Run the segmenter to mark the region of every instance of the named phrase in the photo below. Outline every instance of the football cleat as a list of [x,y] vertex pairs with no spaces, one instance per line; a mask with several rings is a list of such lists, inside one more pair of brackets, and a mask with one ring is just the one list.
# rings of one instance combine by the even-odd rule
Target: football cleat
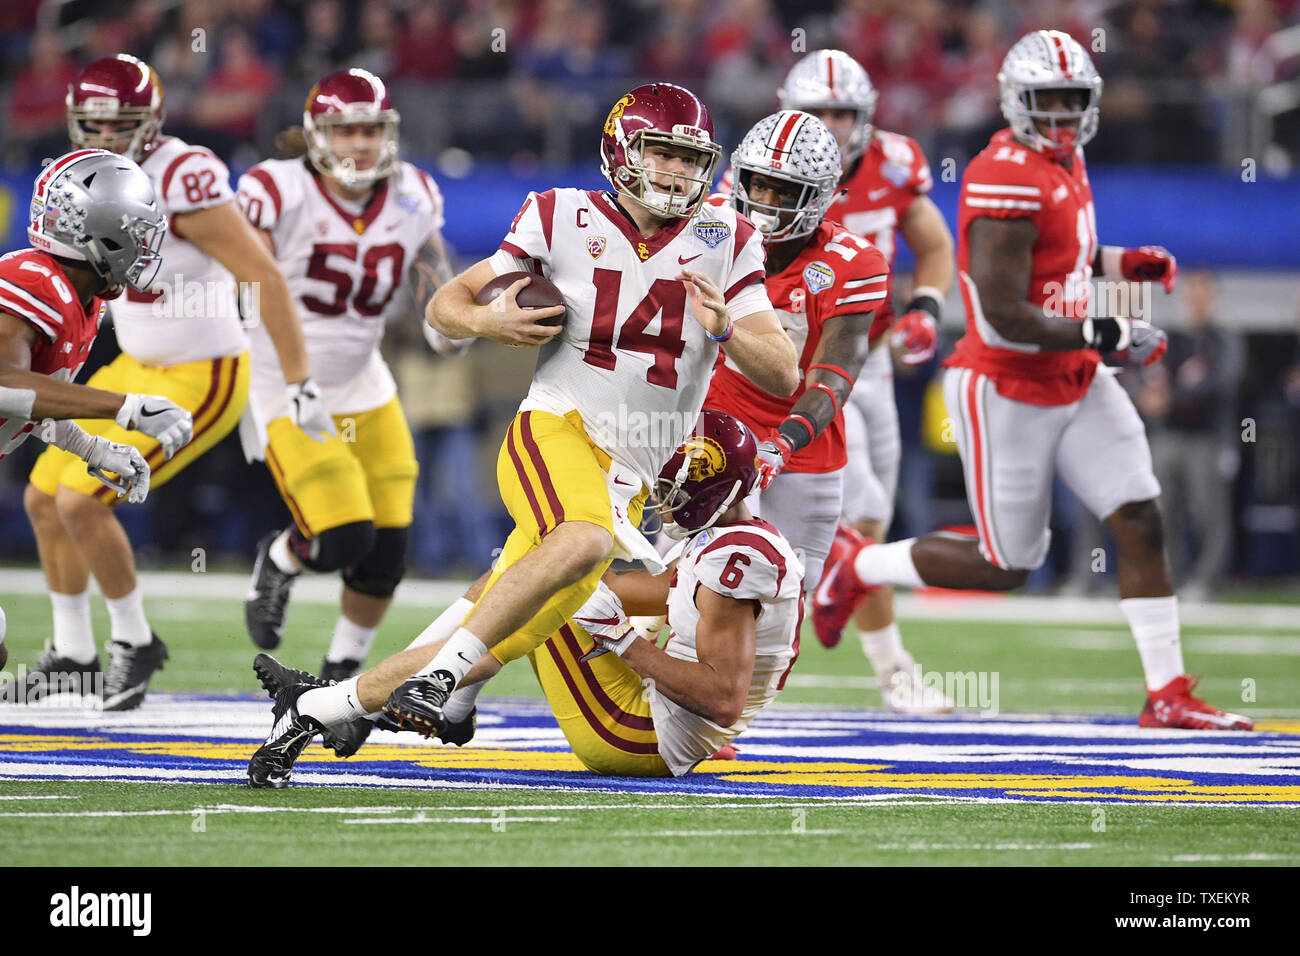
[[844,628],[862,599],[876,589],[862,584],[853,570],[853,562],[861,548],[875,542],[842,523],[837,526],[835,536],[825,562],[822,576],[813,595],[813,626],[818,640],[827,648],[834,648],[841,639]]
[[442,731],[438,734],[438,738],[445,743],[463,746],[472,739],[476,731],[476,718],[477,710],[475,706],[466,717],[461,721],[448,722]]
[[[308,672],[285,666],[269,654],[261,653],[254,658],[253,668],[260,682],[272,700],[283,690],[296,685],[306,685],[306,690],[334,685],[335,681],[315,676]],[[361,716],[339,725],[323,725],[322,730],[322,745],[340,758],[346,758],[355,754],[365,742],[374,726],[373,722]]]
[[[14,702],[35,702],[47,696],[68,693],[83,695],[90,693],[104,680],[103,671],[97,654],[89,663],[82,663],[57,655],[53,649],[52,642],[47,642],[45,650],[34,667],[27,670],[20,699]],[[11,690],[6,687],[0,700],[9,701],[18,690],[16,683]]]
[[151,631],[151,643],[139,647],[118,641],[111,641],[108,646],[110,661],[104,684],[104,698],[103,711],[123,711],[135,709],[145,698],[150,677],[157,671],[163,669],[163,663],[169,656],[165,644]]
[[322,667],[320,673],[320,679],[329,682],[338,682],[350,679],[358,674],[362,668],[363,661],[359,659],[346,658],[340,661],[330,661],[326,658],[322,662]]
[[1181,675],[1157,691],[1148,691],[1148,699],[1138,719],[1139,726],[1149,728],[1161,727],[1200,730],[1253,730],[1253,721],[1247,717],[1217,710],[1191,693],[1201,678],[1188,675]]
[[269,552],[271,545],[281,532],[276,531],[264,536],[259,542],[250,587],[245,603],[245,617],[247,630],[255,645],[266,650],[275,649],[283,638],[287,613],[287,604],[296,575],[283,573],[271,558]]
[[273,728],[265,742],[251,758],[247,772],[250,787],[280,789],[288,785],[294,764],[313,737],[323,729],[315,718],[299,715],[296,704],[301,695],[312,689],[310,685],[298,683],[283,687],[276,693],[273,711]]
[[877,680],[885,706],[890,712],[918,716],[927,716],[951,713],[955,708],[954,702],[942,691],[924,683],[920,669],[910,654],[905,652],[887,669],[877,674]]
[[443,711],[452,689],[446,685],[451,681],[446,681],[435,675],[418,675],[408,679],[391,693],[383,708],[383,712],[402,729],[407,729],[406,724],[424,737],[441,736],[448,724]]

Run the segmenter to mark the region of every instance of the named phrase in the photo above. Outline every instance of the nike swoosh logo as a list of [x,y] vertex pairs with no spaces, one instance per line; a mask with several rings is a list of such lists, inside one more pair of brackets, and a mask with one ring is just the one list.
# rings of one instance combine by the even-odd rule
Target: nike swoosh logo
[[618,477],[614,477],[614,483],[620,485],[633,486],[633,482],[625,481]]
[[160,409],[156,411],[149,411],[141,408],[140,415],[142,417],[152,417],[156,415],[162,414],[169,409]]
[[829,607],[833,603],[829,598],[830,588],[842,565],[842,561],[832,566],[823,576],[814,593],[814,605],[820,607]]
[[697,254],[693,256],[687,257],[679,256],[679,264],[683,265],[688,263],[700,257],[703,254]]
[[464,661],[472,666],[474,662],[468,658],[461,652],[457,652],[457,657]]
[[593,618],[579,618],[575,617],[574,620],[581,623],[589,623],[597,625],[615,626],[620,623],[620,619],[616,617],[603,618],[599,619]]

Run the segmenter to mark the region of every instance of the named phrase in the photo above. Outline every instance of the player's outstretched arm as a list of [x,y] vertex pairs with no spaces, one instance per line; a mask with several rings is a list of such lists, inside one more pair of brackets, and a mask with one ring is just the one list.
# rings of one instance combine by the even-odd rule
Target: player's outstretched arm
[[725,597],[707,587],[697,589],[696,602],[700,615],[696,638],[698,662],[678,660],[646,640],[635,640],[623,654],[623,660],[641,676],[654,680],[655,690],[681,706],[726,728],[734,724],[743,711],[752,677],[755,658],[755,601]]
[[914,289],[932,288],[945,297],[951,289],[955,267],[954,241],[947,224],[935,203],[927,196],[920,196],[912,202],[899,225],[899,229],[916,260],[913,276]]
[[603,576],[602,581],[619,597],[625,616],[658,616],[666,612],[671,580],[677,562],[673,561],[665,572],[659,575],[653,575],[643,569],[621,573],[610,571]]
[[677,278],[686,284],[694,317],[721,347],[746,378],[763,390],[779,397],[788,397],[797,390],[799,382],[798,355],[774,311],[767,310],[732,320],[723,293],[707,275],[691,270],[683,270]]
[[479,305],[476,300],[478,292],[497,275],[488,259],[480,261],[441,286],[427,306],[426,317],[431,327],[451,339],[487,337],[508,345],[523,346],[537,346],[545,343],[562,331],[563,326],[546,326],[538,324],[538,320],[564,314],[564,306],[535,309],[521,308],[516,301],[516,294],[528,283],[521,279],[488,305]]
[[465,354],[474,339],[469,338],[457,340],[449,338],[424,320],[428,307],[437,291],[454,278],[445,243],[439,230],[434,230],[417,252],[415,259],[408,270],[408,280],[411,284],[413,298],[419,310],[421,330],[427,343],[436,354],[447,356],[457,356]]
[[115,418],[126,397],[120,394],[61,381],[30,370],[32,349],[36,347],[39,335],[28,322],[10,313],[0,311],[0,416],[28,420],[82,418]]

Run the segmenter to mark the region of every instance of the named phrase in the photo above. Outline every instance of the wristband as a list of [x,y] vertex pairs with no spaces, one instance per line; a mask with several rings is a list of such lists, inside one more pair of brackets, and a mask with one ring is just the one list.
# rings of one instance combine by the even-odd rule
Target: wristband
[[1107,352],[1122,350],[1128,346],[1130,327],[1127,321],[1106,317],[1088,318],[1082,322],[1082,335],[1085,347]]
[[1122,247],[1103,245],[1100,249],[1098,257],[1100,261],[1100,271],[1102,276],[1112,278],[1123,278],[1122,261],[1123,254],[1126,250]]
[[726,331],[720,336],[716,336],[706,330],[706,334],[712,341],[720,343],[727,341],[732,335],[734,328],[734,322],[729,319]]
[[835,415],[839,414],[841,410],[841,403],[831,388],[823,383],[814,383],[809,389],[817,389],[823,391],[829,396],[832,401]]
[[905,307],[904,312],[916,310],[926,311],[938,323],[941,319],[943,295],[936,287],[918,286],[913,291],[913,295]]
[[811,420],[799,413],[791,413],[778,427],[777,432],[790,444],[792,452],[796,452],[810,444],[815,436],[815,428]]
[[842,368],[838,366],[827,364],[815,364],[809,367],[809,372],[815,369],[823,369],[838,375],[850,384],[851,387],[855,385],[855,380]]

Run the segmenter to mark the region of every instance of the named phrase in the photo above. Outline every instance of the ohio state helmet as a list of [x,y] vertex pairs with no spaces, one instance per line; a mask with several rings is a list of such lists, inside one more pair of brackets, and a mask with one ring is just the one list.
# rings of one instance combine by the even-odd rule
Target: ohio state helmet
[[[707,197],[722,149],[714,140],[714,127],[709,111],[697,96],[685,88],[667,83],[651,83],[633,89],[614,104],[604,126],[601,146],[602,172],[614,188],[659,216],[689,218],[699,210]],[[651,170],[645,165],[645,152],[652,145],[691,149],[699,155],[693,175],[673,173],[669,192],[659,191],[650,180]],[[686,191],[678,192],[679,185],[685,185]]]
[[[998,75],[1001,109],[1015,136],[1021,143],[1056,161],[1066,159],[1095,136],[1099,123],[1099,104],[1103,83],[1086,51],[1078,42],[1062,31],[1041,30],[1028,33],[1014,44],[1004,59]],[[1081,110],[1061,112],[1039,109],[1036,95],[1044,90],[1076,89],[1084,91],[1087,100]],[[1038,129],[1035,120],[1044,120],[1050,123],[1049,133],[1045,137]],[[1057,126],[1063,119],[1076,125]]]
[[846,141],[840,144],[843,165],[847,167],[863,153],[870,141],[878,94],[864,68],[848,54],[840,50],[824,49],[809,53],[791,68],[777,94],[782,108],[809,111],[851,108],[857,115],[854,127]]
[[33,247],[55,256],[87,262],[107,284],[106,299],[119,296],[127,284],[142,292],[149,288],[162,262],[158,250],[166,231],[166,219],[160,212],[151,180],[131,159],[107,150],[78,150],[57,158],[45,168],[35,181],[29,212],[28,238]]
[[[397,164],[400,115],[393,107],[385,85],[379,77],[362,68],[335,71],[319,81],[308,94],[302,120],[310,161],[316,170],[350,188],[367,186],[392,174]],[[350,124],[383,124],[384,138],[375,165],[367,169],[358,169],[353,158],[338,158],[330,141],[333,128]]]
[[[69,141],[78,148],[107,149],[139,162],[155,147],[164,117],[162,83],[157,74],[147,63],[133,56],[120,54],[96,60],[81,71],[69,85],[66,100]],[[135,122],[134,128],[112,133],[96,133],[85,128],[86,121]]]
[[662,469],[655,485],[653,502],[645,508],[647,514],[660,516],[664,522],[664,531],[671,537],[682,538],[711,527],[727,509],[750,493],[758,482],[757,441],[751,430],[737,418],[716,409],[704,409],[692,433],[679,447]]
[[[763,118],[749,130],[732,156],[734,179],[731,201],[738,211],[750,219],[763,235],[765,242],[779,242],[807,236],[817,229],[834,198],[841,171],[841,157],[836,139],[824,123],[810,114],[794,110],[784,110]],[[779,206],[755,202],[749,194],[752,177],[757,174],[800,186],[800,197],[793,206]],[[781,226],[781,215],[795,212],[789,223]]]

